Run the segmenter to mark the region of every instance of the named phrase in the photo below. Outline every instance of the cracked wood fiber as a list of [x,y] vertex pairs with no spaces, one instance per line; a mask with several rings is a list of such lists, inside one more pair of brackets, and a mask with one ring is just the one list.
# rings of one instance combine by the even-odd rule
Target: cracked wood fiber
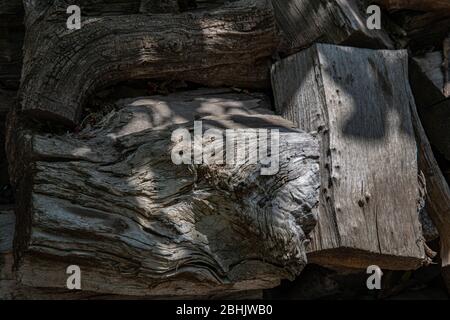
[[82,26],[80,30],[67,30],[66,25],[68,1],[59,0],[51,2],[25,2],[27,34],[24,47],[24,66],[20,97],[22,110],[34,117],[55,119],[72,125],[78,122],[81,110],[88,96],[101,87],[123,80],[139,78],[169,78],[192,81],[211,86],[235,86],[251,88],[266,88],[270,86],[270,57],[283,47],[293,50],[310,45],[315,41],[321,40],[333,43],[344,43],[357,46],[392,47],[392,42],[384,32],[376,31],[367,32],[364,22],[365,12],[353,1],[313,1],[295,0],[291,1],[245,0],[228,2],[220,1],[199,1],[197,8],[184,12],[178,8],[166,8],[166,14],[155,8],[153,2],[131,3],[127,6],[119,5],[121,1],[114,1],[111,7],[103,1],[84,0],[78,2],[82,11]]
[[[99,293],[142,296],[163,295],[185,296],[222,294],[274,287],[283,279],[292,279],[300,273],[306,263],[306,236],[316,224],[315,210],[318,206],[319,182],[318,144],[315,138],[294,128],[291,122],[261,110],[267,104],[267,99],[224,91],[202,90],[164,97],[155,96],[122,101],[120,109],[109,114],[99,123],[76,134],[44,134],[17,126],[9,132],[8,148],[10,163],[14,163],[11,174],[18,199],[15,251],[19,282],[30,287],[64,288],[66,281],[65,269],[72,263],[82,268],[82,290]],[[260,166],[247,163],[220,165],[174,165],[171,160],[171,132],[181,126],[191,129],[193,116],[203,120],[203,128],[276,128],[280,130],[280,171],[272,176],[260,176]],[[216,142],[207,140],[205,146]],[[18,120],[13,114],[10,121]]]
[[405,51],[379,51],[329,45],[317,45],[278,63],[271,69],[277,110],[286,118],[295,122],[300,128],[309,132],[317,131],[321,138],[321,192],[318,224],[312,233],[308,261],[326,265],[365,268],[372,264],[388,269],[411,269],[419,267],[424,257],[421,228],[419,223],[418,204],[420,199],[418,179],[417,149],[408,105],[414,100],[406,87],[408,82],[407,65],[407,55]]
[[374,2],[381,4],[385,8],[389,10],[401,10],[407,9],[421,11],[439,11],[450,12],[450,2],[447,0],[377,0]]
[[358,47],[381,48],[393,48],[394,44],[387,33],[383,30],[371,30],[367,29],[366,24],[367,17],[366,10],[367,6],[358,0],[272,0],[279,28],[283,31],[285,40],[284,49],[288,51],[294,48],[305,48],[316,42],[320,42],[338,44],[344,44]]
[[[111,16],[83,16],[81,30],[67,30],[65,23],[67,18],[65,1],[55,1],[40,18],[28,19],[25,43],[23,80],[20,95],[22,110],[37,116],[55,118],[70,123],[77,123],[85,99],[98,88],[118,81],[139,78],[169,78],[186,80],[215,86],[224,85],[248,87],[264,87],[268,85],[268,60],[278,45],[277,32],[270,3],[266,0],[245,0],[229,3],[218,8],[178,14],[142,14]],[[27,12],[32,12],[34,7],[26,7]]]
[[442,270],[442,274],[448,291],[450,291],[450,188],[441,171],[433,153],[430,143],[421,122],[416,104],[412,103],[410,105],[415,133],[417,138],[419,151],[419,167],[426,177],[427,189],[427,211],[439,232],[440,248],[440,254]]
[[[129,296],[97,293],[84,290],[72,290],[53,288],[39,288],[29,287],[24,285],[18,281],[16,272],[13,266],[14,261],[12,252],[13,251],[14,222],[15,218],[14,213],[11,208],[0,208],[0,300],[22,299],[57,300],[119,300],[136,299],[136,296]],[[182,296],[181,299],[262,299],[262,290],[255,291],[245,291],[228,294],[224,293],[216,295],[202,296]],[[162,299],[166,300],[175,299],[180,299],[180,297],[168,296],[140,296],[139,299]]]

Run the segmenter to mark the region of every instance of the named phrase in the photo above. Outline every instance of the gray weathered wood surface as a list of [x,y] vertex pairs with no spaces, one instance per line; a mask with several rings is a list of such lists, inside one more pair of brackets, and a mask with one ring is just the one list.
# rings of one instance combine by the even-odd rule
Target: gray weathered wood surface
[[[203,295],[261,289],[276,286],[281,279],[292,279],[299,274],[306,263],[305,236],[314,226],[316,218],[312,211],[318,206],[319,184],[318,143],[312,136],[294,129],[291,122],[258,110],[266,103],[259,96],[243,95],[238,99],[236,92],[202,91],[195,93],[179,94],[172,97],[150,97],[143,99],[122,101],[124,107],[110,113],[102,121],[75,134],[54,135],[16,128],[10,132],[9,159],[14,164],[11,173],[17,196],[17,232],[15,236],[19,279],[22,284],[34,287],[64,288],[67,276],[65,270],[69,264],[79,264],[83,273],[82,287],[86,291],[124,295]],[[203,130],[210,128],[280,128],[280,171],[272,176],[260,176],[260,165],[242,164],[175,166],[171,160],[171,134],[179,122],[191,130],[192,122],[190,116],[203,120]]]
[[[20,79],[22,60],[22,48],[25,29],[23,25],[23,18],[24,14],[21,0],[1,0],[0,3],[0,90],[17,90]],[[5,105],[1,102],[4,93],[0,92],[0,116]]]
[[450,12],[450,2],[446,0],[375,0],[376,3],[379,3],[389,10],[401,10],[407,9],[421,11],[443,11]]
[[421,228],[418,219],[418,204],[420,200],[418,177],[417,150],[408,105],[414,100],[407,88],[407,55],[405,51],[379,51],[320,44],[275,64],[272,70],[272,79],[277,110],[286,118],[295,122],[300,128],[309,132],[317,131],[321,138],[321,202],[317,227],[313,232],[308,256],[310,261],[322,264],[365,268],[372,263],[388,269],[400,269],[417,268],[424,257]]
[[316,42],[321,42],[337,44],[344,44],[361,47],[382,48],[394,48],[394,43],[387,33],[383,30],[369,30],[366,25],[367,16],[366,12],[367,6],[363,1],[355,0],[318,0],[314,1],[304,0],[272,0],[278,24],[280,28],[283,32],[287,41],[285,44],[285,49],[300,48],[305,48]]

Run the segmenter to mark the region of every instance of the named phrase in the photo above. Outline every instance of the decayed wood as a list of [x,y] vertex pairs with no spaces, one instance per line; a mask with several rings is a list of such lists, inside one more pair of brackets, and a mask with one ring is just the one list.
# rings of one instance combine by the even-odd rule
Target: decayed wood
[[[14,270],[13,247],[14,223],[15,217],[11,208],[2,209],[0,211],[0,300],[22,299],[69,300],[97,300],[134,299],[137,297],[108,294],[104,294],[82,290],[73,290],[49,288],[37,288],[25,286],[17,280],[17,276]],[[262,290],[255,291],[245,291],[232,294],[222,294],[207,296],[183,296],[182,299],[241,299],[262,299]],[[164,297],[142,296],[138,299],[175,299],[170,296]]]
[[13,233],[15,221],[15,217],[12,210],[1,210],[0,213],[0,254],[12,253]]
[[[19,280],[24,286],[64,288],[66,281],[65,269],[72,263],[82,268],[82,288],[90,292],[130,295],[208,295],[274,287],[283,279],[296,277],[306,263],[305,241],[316,220],[313,212],[318,205],[319,185],[318,144],[312,136],[292,128],[293,124],[279,117],[258,111],[264,104],[261,98],[228,92],[202,91],[166,97],[151,97],[123,102],[125,106],[111,113],[93,127],[87,127],[78,133],[61,135],[40,133],[34,129],[21,129],[19,125],[9,132],[8,148],[12,180],[16,189],[17,205],[17,231],[15,238]],[[174,165],[171,160],[171,132],[181,126],[192,130],[192,116],[203,120],[203,128],[280,128],[280,171],[272,176],[260,176],[260,165],[241,164],[209,165]],[[10,121],[17,121],[17,115],[11,114]],[[182,121],[184,125],[172,125]]]
[[[46,11],[45,17],[33,23],[28,23],[21,94],[22,109],[36,116],[59,118],[70,123],[77,123],[81,108],[87,96],[101,86],[122,80],[145,77],[182,79],[202,83],[206,83],[210,86],[227,85],[250,87],[265,87],[268,83],[268,59],[278,45],[278,41],[272,8],[268,1],[244,0],[230,3],[216,9],[168,16],[163,14],[87,17],[83,19],[81,30],[67,30],[65,23],[67,16],[64,5],[54,5]],[[29,11],[34,8],[25,8]]]
[[366,25],[367,17],[366,11],[367,7],[363,5],[361,1],[351,0],[272,0],[278,24],[284,34],[284,38],[288,41],[284,44],[287,50],[294,48],[304,48],[309,46],[315,42],[323,42],[337,44],[343,44],[361,47],[384,48],[394,48],[394,44],[387,33],[383,30],[369,30]]
[[[198,1],[198,9],[171,15],[153,14],[154,10],[139,9],[144,14],[131,14],[135,9],[123,8],[123,15],[115,15],[120,5],[111,11],[104,1],[82,3],[87,7],[81,30],[66,30],[66,1],[40,4],[27,1],[26,10],[27,37],[25,43],[24,75],[20,94],[22,109],[34,117],[54,118],[72,125],[78,122],[81,109],[88,96],[100,87],[120,80],[136,78],[170,78],[187,80],[214,86],[228,85],[247,87],[269,87],[269,59],[280,47],[280,43],[291,51],[298,47],[308,46],[319,39],[327,42],[379,47],[393,47],[393,43],[383,31],[365,29],[365,13],[356,1],[313,2],[304,0],[276,1],[262,0],[242,0],[233,2],[215,1]],[[274,20],[278,21],[278,29]]]
[[440,239],[440,252],[442,271],[448,290],[450,290],[450,189],[442,173],[434,156],[430,143],[423,127],[414,101],[410,101],[410,105],[414,128],[418,144],[419,152],[419,167],[426,177],[427,189],[427,211],[432,219],[439,233]]
[[450,160],[450,137],[448,133],[450,126],[450,101],[446,99],[442,92],[443,78],[440,68],[442,64],[442,52],[435,52],[437,53],[428,54],[426,58],[415,58],[410,63],[409,81],[410,83],[422,124],[431,143],[446,159]]
[[424,257],[421,228],[418,219],[418,203],[421,199],[419,191],[418,177],[417,150],[408,105],[414,99],[406,89],[407,77],[407,55],[405,51],[378,51],[328,45],[317,45],[278,63],[271,69],[277,110],[286,118],[295,122],[300,128],[309,132],[317,131],[321,138],[321,202],[317,225],[312,233],[308,261],[326,265],[365,268],[372,263],[387,269],[401,269],[418,268]]

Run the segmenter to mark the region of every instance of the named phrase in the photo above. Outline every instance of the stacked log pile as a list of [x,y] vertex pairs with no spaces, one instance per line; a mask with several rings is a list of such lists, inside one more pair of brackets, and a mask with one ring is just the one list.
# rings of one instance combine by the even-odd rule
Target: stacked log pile
[[[336,279],[333,273],[349,275],[376,264],[386,274],[415,274],[436,262],[434,277],[443,276],[450,290],[450,102],[450,9],[448,1],[284,0],[207,0],[185,1],[123,0],[0,1],[0,121],[6,129],[0,140],[6,152],[0,156],[4,169],[0,183],[4,207],[0,211],[0,299],[186,298],[256,298],[288,280],[294,283],[285,297],[320,298],[328,294],[304,289],[318,279]],[[197,148],[211,151],[214,157],[239,154],[240,142],[251,157],[241,161],[211,163],[205,160],[174,164],[174,154],[185,156],[188,149],[196,160]],[[277,133],[277,145],[271,144],[270,155],[278,157],[277,169],[268,175],[262,173],[274,163],[254,162],[250,155],[260,154],[260,145],[272,140],[261,132]],[[81,10],[81,29],[67,28],[67,6],[76,4]],[[69,290],[67,267],[75,265],[82,270],[81,290]],[[369,28],[367,7],[373,2],[381,7],[381,29]],[[217,133],[232,132],[238,144],[224,145]],[[388,285],[379,297],[389,297],[408,287]],[[335,294],[340,282],[323,289]],[[190,133],[181,140],[172,135],[179,131]],[[280,288],[265,295],[279,298]]]

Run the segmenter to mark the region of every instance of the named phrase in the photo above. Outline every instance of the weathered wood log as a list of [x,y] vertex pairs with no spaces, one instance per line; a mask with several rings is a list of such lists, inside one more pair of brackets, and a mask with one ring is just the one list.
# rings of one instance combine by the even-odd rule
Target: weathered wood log
[[[25,29],[22,22],[24,13],[21,0],[1,0],[0,3],[0,90],[17,90],[18,88],[20,77],[22,61],[22,48]],[[0,92],[0,109],[3,109],[4,104],[2,102],[2,92]]]
[[67,16],[64,5],[58,1],[46,11],[45,17],[35,23],[28,22],[25,50],[23,83],[20,97],[23,111],[33,112],[33,116],[44,116],[57,117],[70,123],[77,123],[83,103],[88,95],[103,85],[134,78],[170,78],[188,80],[213,85],[231,85],[247,87],[265,87],[268,83],[268,59],[278,45],[275,23],[270,3],[266,0],[245,0],[237,2],[233,2],[217,9],[169,16],[163,14],[84,17],[81,30],[67,30],[65,23]]
[[[306,263],[305,236],[314,226],[316,220],[313,213],[318,204],[319,186],[318,144],[312,136],[292,128],[293,124],[279,117],[258,111],[263,104],[262,98],[227,92],[199,91],[172,96],[127,101],[125,107],[111,113],[93,127],[87,127],[78,133],[61,135],[40,133],[35,129],[20,129],[21,122],[9,132],[8,148],[12,180],[17,192],[17,230],[15,238],[19,280],[22,284],[33,287],[65,288],[66,282],[67,265],[78,264],[82,271],[82,289],[94,292],[129,295],[207,295],[275,287],[281,279],[293,279]],[[190,121],[194,116],[203,120],[203,130],[210,128],[227,129],[266,128],[280,130],[279,172],[272,176],[261,176],[262,164],[251,164],[249,159],[241,163],[174,165],[171,159],[171,149],[177,145],[172,139],[172,132],[180,126],[192,130],[192,121],[179,126],[172,123]],[[204,149],[219,141],[204,141]],[[256,150],[258,144],[249,144],[249,150]],[[10,123],[19,120],[12,113]],[[258,143],[265,138],[260,136]]]
[[314,1],[304,0],[272,0],[278,24],[284,35],[284,38],[288,41],[284,44],[285,50],[292,51],[292,48],[305,48],[317,41],[336,44],[343,44],[355,46],[377,48],[394,48],[394,44],[388,34],[383,30],[369,30],[366,25],[367,17],[366,11],[367,7],[363,5],[361,1],[349,0],[318,0]]
[[328,45],[316,45],[311,48],[277,63],[271,71],[277,110],[286,118],[295,122],[300,128],[309,132],[317,131],[321,138],[321,192],[318,224],[311,236],[312,240],[308,256],[309,261],[324,265],[364,268],[372,264],[388,269],[411,269],[419,267],[424,257],[421,228],[418,218],[420,196],[418,178],[417,149],[408,106],[414,100],[407,89],[407,55],[405,51],[378,51]]

